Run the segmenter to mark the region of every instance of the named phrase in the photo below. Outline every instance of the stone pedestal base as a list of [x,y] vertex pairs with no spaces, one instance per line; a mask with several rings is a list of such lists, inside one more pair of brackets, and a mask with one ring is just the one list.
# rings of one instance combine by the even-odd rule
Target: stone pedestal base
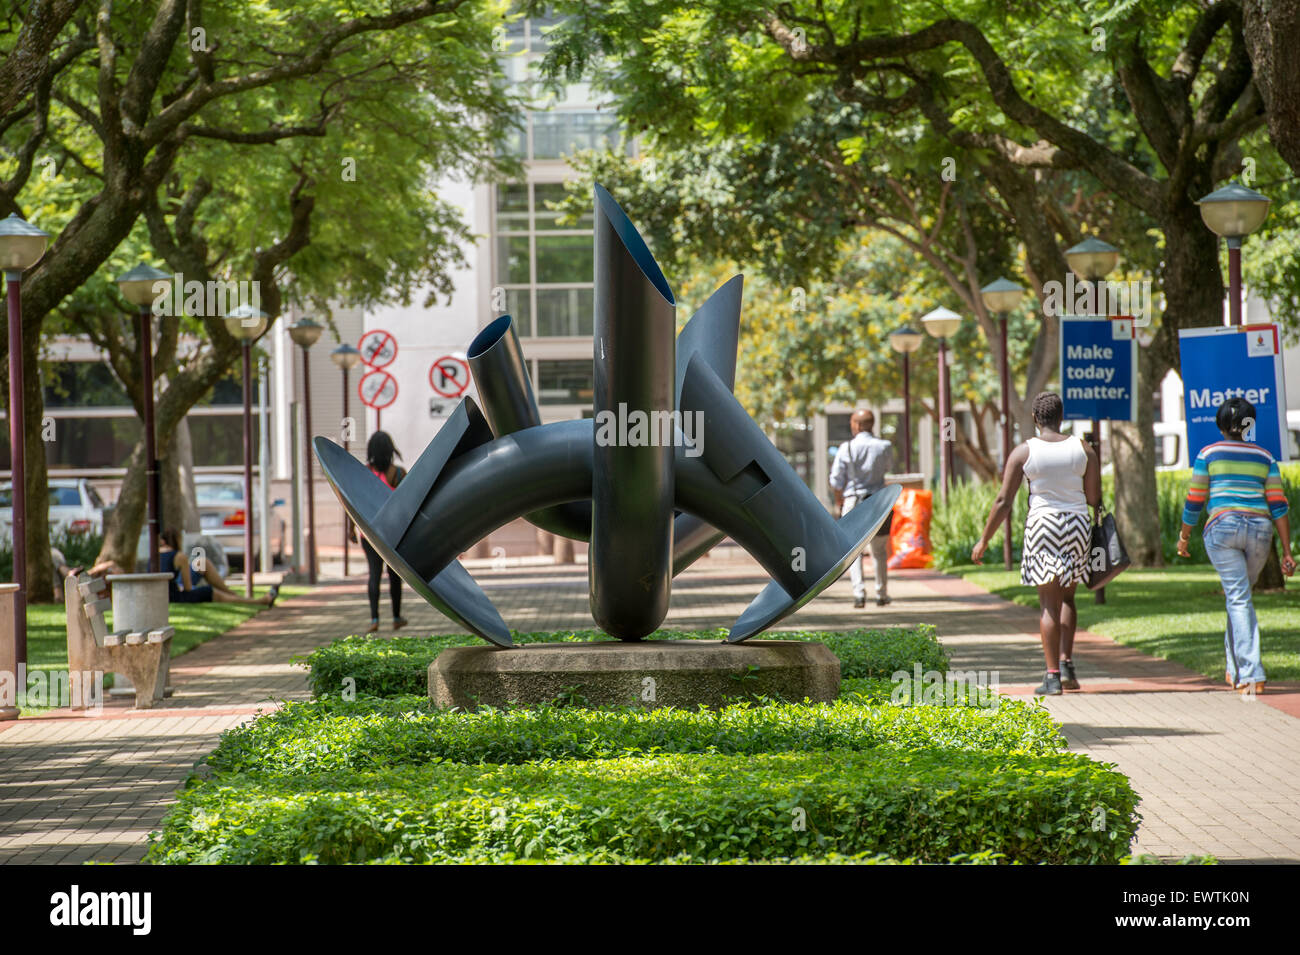
[[434,706],[472,709],[479,705],[503,706],[563,702],[589,706],[626,705],[653,708],[665,706],[695,708],[702,704],[712,707],[762,695],[793,701],[832,701],[840,691],[840,661],[821,643],[758,640],[737,645],[695,640],[536,644],[504,649],[486,645],[445,649],[428,668],[428,693]]

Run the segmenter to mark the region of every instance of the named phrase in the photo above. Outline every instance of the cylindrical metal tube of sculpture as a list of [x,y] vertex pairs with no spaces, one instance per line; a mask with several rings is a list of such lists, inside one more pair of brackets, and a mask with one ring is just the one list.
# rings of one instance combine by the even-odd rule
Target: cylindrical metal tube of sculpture
[[[541,419],[512,316],[504,315],[494,320],[475,337],[467,352],[467,360],[478,393],[480,406],[495,436],[500,437],[539,425]],[[544,530],[580,541],[590,540],[591,505],[585,501],[543,509],[526,515],[525,519]]]
[[673,516],[675,302],[671,290],[640,235],[613,198],[601,187],[596,185],[594,323],[595,338],[594,429],[591,548],[589,552],[589,591],[593,618],[603,630],[623,640],[637,640],[654,631],[666,616],[671,588]]

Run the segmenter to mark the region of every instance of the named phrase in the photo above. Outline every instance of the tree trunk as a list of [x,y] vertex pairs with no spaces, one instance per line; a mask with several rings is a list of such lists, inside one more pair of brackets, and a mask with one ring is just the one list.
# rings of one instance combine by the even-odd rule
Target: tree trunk
[[1158,498],[1155,470],[1156,464],[1151,370],[1153,362],[1144,349],[1139,349],[1137,420],[1132,422],[1112,422],[1110,430],[1115,492],[1114,513],[1129,556],[1136,567],[1159,567],[1164,566],[1159,511],[1154,505]]
[[184,532],[198,532],[200,528],[193,477],[193,460],[191,436],[187,418],[182,418],[172,439],[170,452],[160,463],[162,494],[161,518],[163,527],[174,527]]
[[1276,539],[1270,547],[1269,555],[1253,588],[1258,591],[1271,590],[1279,591],[1285,589],[1285,583],[1286,579],[1282,572]]
[[1245,0],[1242,6],[1244,39],[1252,62],[1254,81],[1264,103],[1271,140],[1281,156],[1295,172],[1300,173],[1300,0]]
[[54,573],[50,551],[48,478],[45,443],[43,439],[43,390],[39,361],[40,337],[24,331],[22,362],[24,366],[25,457],[27,590],[27,602],[32,603],[49,603],[54,590]]
[[145,523],[147,506],[143,442],[137,444],[128,463],[117,501],[105,524],[105,536],[99,557],[99,561],[112,560],[130,573],[135,570],[140,533]]

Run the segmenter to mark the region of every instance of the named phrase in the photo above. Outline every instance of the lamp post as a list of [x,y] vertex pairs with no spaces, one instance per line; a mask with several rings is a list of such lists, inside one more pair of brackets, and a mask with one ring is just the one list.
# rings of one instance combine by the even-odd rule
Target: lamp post
[[[349,414],[350,387],[349,382],[349,373],[360,361],[360,351],[345,342],[331,352],[331,360],[342,370],[343,388],[343,417],[345,421],[342,437],[342,443],[345,451],[350,450],[350,432],[346,424]],[[345,510],[343,518],[343,573],[346,578],[349,573],[349,547],[350,519]]]
[[144,446],[146,477],[148,543],[148,569],[151,574],[159,571],[160,501],[160,480],[157,456],[155,426],[152,315],[153,301],[170,286],[171,275],[142,262],[115,280],[124,298],[137,308],[137,331],[141,364]]
[[946,504],[951,482],[952,458],[951,442],[946,436],[948,423],[952,417],[950,386],[948,368],[947,339],[956,332],[962,321],[961,316],[941,306],[924,316],[921,321],[927,333],[939,340],[939,398],[941,470],[940,485],[942,502]]
[[317,582],[318,572],[314,512],[314,485],[311,443],[312,433],[309,349],[319,340],[323,330],[322,326],[309,317],[305,317],[289,326],[288,330],[293,342],[301,347],[303,359],[303,400],[307,450],[306,455],[306,488],[308,537],[307,558],[308,581],[314,586]]
[[[13,674],[17,675],[19,666],[25,666],[27,654],[26,623],[27,566],[26,545],[25,478],[25,424],[21,295],[21,275],[40,260],[47,246],[48,234],[12,213],[0,222],[0,266],[6,283],[9,362],[9,397],[8,420],[10,434],[13,578],[18,587],[14,597],[14,615]],[[12,662],[0,658],[0,668]],[[6,648],[0,648],[4,656],[10,656]],[[11,716],[18,716],[16,707]]]
[[[1008,348],[1008,315],[1018,307],[1024,295],[1024,288],[1005,278],[999,278],[981,289],[981,297],[986,308],[999,316],[999,358],[1001,397],[1001,415],[1002,467],[1004,471],[1012,448],[1010,413],[1010,382]],[[1012,546],[1011,541],[1014,504],[1013,499],[1005,521],[1003,550],[1005,569],[1012,569]]]
[[259,309],[245,303],[230,312],[224,318],[227,331],[241,342],[243,386],[242,391],[243,415],[243,437],[245,508],[244,521],[244,554],[243,558],[246,596],[253,597],[253,516],[251,390],[252,386],[251,365],[251,343],[265,331],[267,324],[267,315]]
[[1227,240],[1229,259],[1229,325],[1237,326],[1242,324],[1241,305],[1242,293],[1241,268],[1241,255],[1242,239],[1259,228],[1268,214],[1271,199],[1240,184],[1232,183],[1203,197],[1197,202],[1203,220],[1213,233]]
[[894,350],[902,355],[903,379],[903,421],[904,443],[904,472],[912,474],[912,434],[910,408],[910,354],[920,348],[924,335],[909,326],[904,326],[889,334],[889,343]]
[[[1117,248],[1095,237],[1091,237],[1066,250],[1065,255],[1069,267],[1073,273],[1091,284],[1094,298],[1093,314],[1099,314],[1100,281],[1118,265],[1119,253]],[[1091,419],[1092,434],[1091,440],[1100,465],[1102,452],[1100,428],[1100,419]],[[1094,602],[1101,605],[1106,602],[1105,587],[1094,590]]]

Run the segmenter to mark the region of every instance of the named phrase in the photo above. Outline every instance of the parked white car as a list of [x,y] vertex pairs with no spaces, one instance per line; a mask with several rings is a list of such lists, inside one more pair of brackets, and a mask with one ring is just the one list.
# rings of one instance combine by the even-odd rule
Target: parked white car
[[[79,479],[51,479],[48,484],[49,502],[48,518],[52,535],[61,533],[82,534],[103,534],[103,514],[105,505],[101,497],[85,478]],[[12,536],[12,485],[7,482],[0,486],[0,528],[6,537]]]

